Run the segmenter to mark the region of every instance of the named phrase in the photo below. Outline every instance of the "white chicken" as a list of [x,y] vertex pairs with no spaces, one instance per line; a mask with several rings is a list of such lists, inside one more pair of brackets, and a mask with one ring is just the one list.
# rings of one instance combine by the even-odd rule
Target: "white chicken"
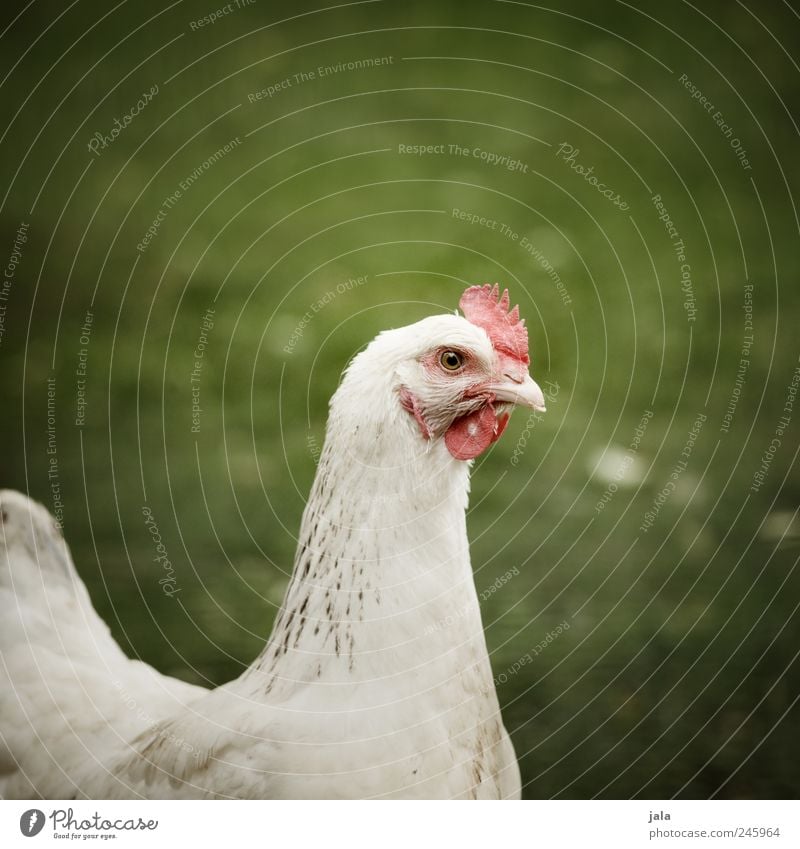
[[471,568],[465,520],[471,462],[502,434],[513,404],[544,410],[544,394],[528,374],[528,333],[515,308],[509,312],[508,294],[488,285],[468,288],[459,302],[463,314],[429,317],[410,326],[383,332],[352,362],[332,400],[324,448],[303,519],[292,577],[270,638],[261,654],[239,679],[211,691],[172,679],[124,655],[94,610],[61,535],[46,510],[15,491],[0,492],[0,600],[3,612],[0,628],[0,795],[6,798],[519,798],[520,776],[514,750],[501,720]]

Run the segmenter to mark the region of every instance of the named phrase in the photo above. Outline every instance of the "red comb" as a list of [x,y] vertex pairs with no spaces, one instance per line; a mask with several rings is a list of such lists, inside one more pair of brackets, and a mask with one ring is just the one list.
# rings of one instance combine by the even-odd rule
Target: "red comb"
[[465,290],[459,302],[459,306],[467,320],[483,329],[489,337],[495,349],[526,364],[530,363],[528,349],[528,335],[524,320],[520,319],[518,305],[509,311],[510,300],[507,288],[500,296],[498,284],[479,286],[473,286]]

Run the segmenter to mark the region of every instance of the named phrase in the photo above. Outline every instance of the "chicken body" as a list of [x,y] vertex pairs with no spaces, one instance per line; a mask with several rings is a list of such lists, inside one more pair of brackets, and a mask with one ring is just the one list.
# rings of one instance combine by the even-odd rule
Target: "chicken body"
[[[381,335],[353,361],[332,401],[324,449],[302,523],[293,575],[271,636],[260,656],[240,678],[213,691],[185,684],[126,657],[94,611],[59,531],[45,510],[18,493],[0,492],[0,599],[7,614],[0,629],[4,679],[0,699],[0,795],[7,798],[519,798],[521,781],[513,748],[502,723],[471,570],[465,518],[470,464],[459,458],[473,450],[488,414],[515,402],[541,406],[541,393],[531,380],[499,374],[496,343],[484,328],[457,316],[440,316]],[[431,365],[431,350],[445,364],[441,349],[463,358],[457,383]],[[484,383],[476,383],[479,368],[487,371]]]

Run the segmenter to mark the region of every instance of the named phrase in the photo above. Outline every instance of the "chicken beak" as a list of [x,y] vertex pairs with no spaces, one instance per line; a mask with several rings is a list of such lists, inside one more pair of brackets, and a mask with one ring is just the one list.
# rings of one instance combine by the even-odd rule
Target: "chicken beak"
[[538,411],[546,411],[544,395],[540,386],[526,373],[524,379],[518,381],[506,375],[502,382],[493,383],[486,387],[489,391],[493,393],[498,401],[529,407]]

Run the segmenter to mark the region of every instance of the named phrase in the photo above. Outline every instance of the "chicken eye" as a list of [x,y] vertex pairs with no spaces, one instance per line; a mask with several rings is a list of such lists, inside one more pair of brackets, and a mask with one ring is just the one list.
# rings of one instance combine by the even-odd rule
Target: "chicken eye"
[[464,357],[456,351],[448,350],[442,353],[440,357],[440,363],[447,371],[456,371],[463,365]]

